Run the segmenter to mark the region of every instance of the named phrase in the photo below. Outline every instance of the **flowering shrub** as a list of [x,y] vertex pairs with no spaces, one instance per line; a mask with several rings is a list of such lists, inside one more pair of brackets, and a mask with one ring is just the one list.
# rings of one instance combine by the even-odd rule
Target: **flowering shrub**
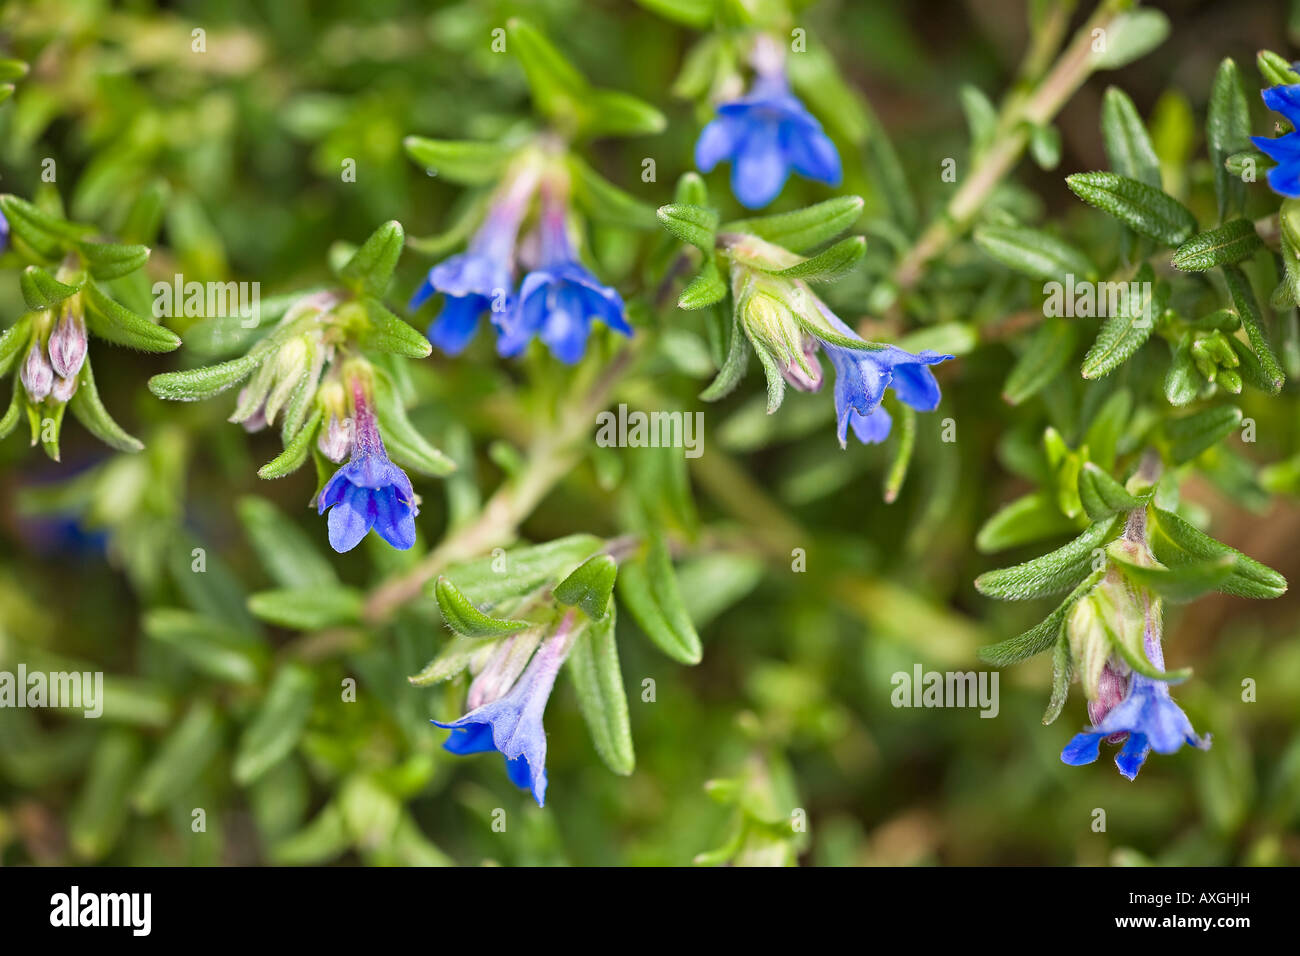
[[[1026,20],[996,11],[998,44],[976,43],[967,5],[809,4],[784,0],[640,0],[639,4],[483,3],[257,11],[208,2],[96,12],[73,0],[45,0],[0,11],[1,371],[13,388],[0,421],[7,507],[0,570],[0,863],[877,863],[1297,862],[1296,610],[1288,592],[1300,480],[1295,388],[1300,372],[1300,75],[1280,53],[1255,51],[1126,0],[1033,2]],[[77,675],[77,705],[41,690],[36,675]],[[1009,37],[1025,36],[1023,61],[1003,62]]]

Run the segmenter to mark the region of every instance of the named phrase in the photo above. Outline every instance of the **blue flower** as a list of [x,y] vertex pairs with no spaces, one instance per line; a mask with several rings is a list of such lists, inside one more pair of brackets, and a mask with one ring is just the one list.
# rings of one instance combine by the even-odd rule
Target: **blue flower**
[[506,358],[519,355],[535,335],[565,364],[575,364],[583,357],[593,321],[598,319],[615,331],[631,337],[632,331],[624,316],[624,302],[615,290],[603,284],[578,261],[569,239],[566,225],[567,211],[564,201],[544,192],[542,219],[539,227],[541,266],[524,277],[510,312],[494,317],[499,329],[498,353]]
[[466,252],[450,258],[433,267],[407,306],[413,312],[436,293],[444,295],[443,309],[427,331],[433,345],[450,355],[459,354],[475,336],[482,313],[492,311],[494,306],[503,311],[508,309],[513,282],[515,246],[519,227],[526,213],[537,183],[536,169],[525,167],[505,179],[482,224],[470,242]]
[[545,763],[547,744],[542,719],[556,676],[570,646],[569,634],[558,631],[536,652],[528,667],[509,692],[452,722],[431,722],[453,732],[443,746],[447,751],[460,755],[497,751],[504,756],[509,779],[518,787],[531,791],[539,806],[544,806],[547,778]]
[[[834,398],[838,427],[838,437],[842,447],[846,447],[849,425],[862,443],[879,443],[888,436],[893,421],[881,405],[886,388],[892,387],[899,400],[918,411],[932,411],[938,406],[941,396],[939,384],[928,367],[955,357],[930,350],[913,354],[892,345],[875,346],[868,349],[855,349],[823,341],[823,346],[836,372]],[[821,313],[843,336],[862,341],[857,335],[824,306]]]
[[1127,734],[1128,738],[1115,760],[1120,773],[1129,780],[1134,780],[1151,750],[1164,754],[1173,754],[1185,743],[1200,749],[1209,749],[1210,737],[1198,738],[1184,712],[1172,699],[1166,682],[1153,679],[1134,672],[1130,678],[1126,697],[1103,717],[1099,723],[1074,737],[1061,752],[1061,760],[1070,766],[1077,766],[1094,762],[1099,757],[1099,747],[1103,738]]
[[792,170],[806,178],[838,187],[842,178],[841,161],[836,148],[817,121],[790,90],[782,72],[759,76],[748,96],[718,106],[718,116],[704,127],[696,144],[695,161],[698,168],[707,173],[723,160],[731,160],[731,190],[740,203],[751,210],[766,206],[778,196]]
[[6,251],[8,245],[10,228],[6,217],[0,212],[0,252]]
[[1282,113],[1292,125],[1293,131],[1278,138],[1251,137],[1252,143],[1279,164],[1268,172],[1267,178],[1271,188],[1280,195],[1291,198],[1300,198],[1300,131],[1300,96],[1300,84],[1271,87],[1262,91],[1263,100],[1270,110]]
[[418,511],[411,482],[405,472],[388,458],[373,413],[360,385],[354,383],[354,416],[356,436],[349,461],[335,472],[318,495],[318,515],[329,509],[328,528],[330,545],[336,552],[343,553],[352,550],[372,528],[393,547],[402,550],[411,549],[415,540],[414,518]]

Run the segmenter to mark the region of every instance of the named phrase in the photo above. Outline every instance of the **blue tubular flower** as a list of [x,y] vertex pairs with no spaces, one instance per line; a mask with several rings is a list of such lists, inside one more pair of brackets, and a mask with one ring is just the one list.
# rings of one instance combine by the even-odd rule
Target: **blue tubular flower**
[[522,675],[507,694],[473,710],[457,720],[447,723],[432,721],[436,725],[453,731],[443,747],[450,752],[461,755],[498,750],[504,756],[509,779],[518,787],[531,791],[539,806],[543,806],[547,784],[545,761],[547,745],[542,717],[557,674],[571,646],[573,612],[569,612],[552,636],[538,650]]
[[836,148],[817,121],[791,91],[780,66],[773,72],[759,74],[748,96],[719,105],[717,117],[705,126],[696,144],[695,163],[706,174],[724,159],[732,162],[731,179],[732,192],[740,203],[751,210],[765,206],[778,197],[791,171],[812,180],[838,187],[842,179],[841,161]]
[[[886,387],[892,387],[899,400],[918,411],[932,411],[938,406],[941,396],[938,382],[928,367],[955,357],[927,349],[915,355],[895,346],[886,345],[865,349],[853,349],[823,341],[823,346],[836,372],[834,397],[840,445],[846,448],[849,425],[862,443],[879,443],[888,436],[892,423],[891,418],[881,405]],[[822,305],[820,310],[827,320],[841,335],[860,341],[860,337]]]
[[527,275],[509,312],[492,316],[499,329],[498,353],[506,357],[518,356],[536,334],[556,357],[566,364],[575,364],[583,357],[593,321],[598,319],[615,331],[630,337],[633,331],[624,318],[624,302],[615,290],[603,284],[578,261],[567,231],[567,201],[554,182],[544,189],[539,231],[540,245],[540,267]]
[[430,342],[447,354],[455,355],[463,351],[475,335],[483,313],[492,311],[493,303],[508,309],[513,285],[514,253],[518,230],[527,210],[537,179],[535,171],[529,166],[509,179],[464,253],[452,257],[434,266],[407,306],[413,311],[438,292],[444,295],[443,309],[427,331]]
[[1262,91],[1263,100],[1270,110],[1282,113],[1292,125],[1293,131],[1280,137],[1274,138],[1252,136],[1251,142],[1279,165],[1268,171],[1267,179],[1271,188],[1280,195],[1290,198],[1300,198],[1300,131],[1300,97],[1300,84],[1271,87]]
[[1127,695],[1095,726],[1075,736],[1062,751],[1061,758],[1066,764],[1077,766],[1094,762],[1098,758],[1101,739],[1114,735],[1129,736],[1115,760],[1119,773],[1130,780],[1134,780],[1151,750],[1164,754],[1173,754],[1185,743],[1200,749],[1209,749],[1210,737],[1197,737],[1187,716],[1172,699],[1166,682],[1153,679],[1134,672],[1130,678]]
[[352,381],[353,399],[353,414],[356,436],[349,461],[335,472],[318,496],[318,515],[331,508],[328,520],[329,542],[334,551],[342,553],[353,549],[372,528],[389,544],[400,550],[410,549],[415,541],[414,517],[418,512],[411,483],[405,472],[388,458],[363,385],[358,378]]

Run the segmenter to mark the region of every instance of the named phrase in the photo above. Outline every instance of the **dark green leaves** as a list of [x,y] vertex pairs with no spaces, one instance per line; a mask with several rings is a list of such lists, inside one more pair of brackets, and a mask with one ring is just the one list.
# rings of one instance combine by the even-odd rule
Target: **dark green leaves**
[[109,280],[129,274],[144,266],[151,251],[143,245],[104,243],[78,242],[76,246],[86,263],[88,271],[93,278],[100,280]]
[[1072,356],[1077,339],[1078,327],[1074,321],[1060,318],[1046,319],[1031,338],[1010,372],[1003,387],[1003,399],[1015,406],[1031,397],[1058,376]]
[[1130,511],[1143,505],[1150,496],[1138,497],[1131,494],[1121,484],[1092,462],[1085,462],[1080,471],[1078,486],[1081,501],[1088,516],[1093,522],[1100,522],[1118,513]]
[[659,208],[657,212],[658,219],[674,237],[703,251],[707,257],[712,257],[715,246],[715,237],[719,219],[717,212],[709,208],[688,204],[669,204]]
[[1020,600],[1049,595],[1069,589],[1088,576],[1092,568],[1094,550],[1100,548],[1119,531],[1119,521],[1113,520],[1096,522],[1071,542],[1057,550],[1017,566],[983,573],[975,582],[976,589],[987,596],[1010,600]]
[[168,352],[180,347],[181,341],[176,334],[131,311],[114,300],[93,280],[84,285],[82,293],[86,311],[85,318],[87,326],[96,336],[112,343],[150,352]]
[[1219,560],[1227,556],[1233,561],[1233,572],[1215,589],[1228,594],[1251,598],[1276,598],[1287,591],[1287,582],[1281,574],[1201,532],[1177,515],[1161,509],[1150,509],[1148,539],[1153,553],[1160,562],[1170,569]]
[[1253,224],[1247,219],[1235,219],[1213,230],[1201,233],[1184,242],[1174,253],[1171,261],[1174,266],[1183,271],[1198,272],[1208,270],[1217,266],[1234,264],[1252,256],[1262,245]]
[[1054,646],[1062,636],[1063,626],[1067,616],[1076,601],[1103,577],[1105,571],[1093,571],[1082,579],[1067,598],[1045,619],[1024,633],[993,645],[982,647],[976,653],[980,659],[998,667],[1006,667],[1031,657]]
[[1070,175],[1066,180],[1068,186],[1081,199],[1118,219],[1140,234],[1170,246],[1177,246],[1186,240],[1197,228],[1196,220],[1190,211],[1177,200],[1152,185],[1114,173],[1101,171]]
[[1107,375],[1130,358],[1153,333],[1156,318],[1163,310],[1169,295],[1168,284],[1155,282],[1154,273],[1149,264],[1144,264],[1135,277],[1134,282],[1120,287],[1125,291],[1120,310],[1107,318],[1082,363],[1081,374],[1086,379],[1094,379]]
[[1161,185],[1160,164],[1149,135],[1131,99],[1119,87],[1107,87],[1103,100],[1101,125],[1105,150],[1114,172],[1157,188]]
[[254,782],[288,755],[296,745],[310,717],[315,679],[311,671],[299,665],[288,664],[277,672],[256,715],[241,736],[233,767],[233,775],[237,783],[246,786]]
[[1230,434],[1240,425],[1243,416],[1240,409],[1231,405],[1221,405],[1167,421],[1162,430],[1169,458],[1177,465],[1191,460],[1207,449],[1216,445]]
[[436,580],[434,591],[445,624],[456,633],[472,638],[498,637],[519,632],[535,625],[531,621],[494,618],[484,613],[474,606],[466,596],[444,575]]

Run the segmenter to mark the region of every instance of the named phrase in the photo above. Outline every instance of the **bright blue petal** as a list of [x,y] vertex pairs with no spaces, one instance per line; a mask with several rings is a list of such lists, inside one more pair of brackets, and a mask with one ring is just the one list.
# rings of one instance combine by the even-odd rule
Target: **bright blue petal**
[[1097,760],[1102,735],[1097,733],[1079,733],[1069,741],[1061,753],[1061,760],[1068,765],[1077,766],[1093,763]]
[[[873,444],[882,442],[887,438],[892,426],[892,419],[888,412],[882,407],[877,407],[869,414],[865,416],[853,410],[849,411],[849,421],[857,438],[864,444]],[[843,424],[840,425],[840,439],[842,447],[847,444]]]
[[1131,781],[1136,778],[1151,749],[1146,736],[1138,732],[1130,735],[1124,746],[1115,758],[1116,765],[1121,775]]
[[1294,127],[1300,128],[1300,85],[1293,84],[1276,86],[1263,90],[1261,94],[1268,109],[1284,114]]
[[832,186],[839,186],[842,180],[841,160],[834,144],[820,129],[808,131],[794,124],[787,124],[782,128],[783,146],[790,164],[797,173],[806,178]]
[[1270,170],[1267,175],[1267,180],[1273,191],[1287,198],[1300,198],[1300,161],[1277,166]]
[[[940,388],[936,378],[927,366],[918,362],[912,362],[895,365],[891,385],[900,401],[918,411],[928,412],[937,408],[941,399]],[[935,361],[941,361],[952,356],[943,356]]]
[[376,515],[373,529],[386,541],[397,550],[407,550],[412,547],[415,541],[415,526],[410,507],[399,499],[395,490],[390,488],[372,492],[372,498]]
[[428,336],[431,343],[447,355],[456,355],[464,350],[477,332],[480,317],[487,308],[489,300],[477,294],[463,297],[447,296],[439,316],[429,327]]
[[452,732],[444,743],[444,749],[456,755],[466,755],[496,750],[492,738],[492,730],[490,724],[477,722],[461,726],[433,721],[438,726],[452,730]]
[[719,162],[732,156],[735,148],[740,127],[738,123],[730,117],[720,116],[707,124],[702,130],[695,149],[695,164],[700,171],[706,173],[712,170]]
[[353,549],[371,528],[375,519],[370,490],[352,485],[348,485],[342,501],[331,509],[328,519],[329,543],[337,553],[344,553]]
[[1292,132],[1280,137],[1274,138],[1255,136],[1250,137],[1252,143],[1270,158],[1277,162],[1285,162],[1300,159],[1300,133]]
[[789,173],[787,159],[781,147],[778,126],[770,122],[754,122],[747,126],[734,156],[731,179],[732,191],[738,201],[748,209],[757,209],[770,204],[781,192]]

